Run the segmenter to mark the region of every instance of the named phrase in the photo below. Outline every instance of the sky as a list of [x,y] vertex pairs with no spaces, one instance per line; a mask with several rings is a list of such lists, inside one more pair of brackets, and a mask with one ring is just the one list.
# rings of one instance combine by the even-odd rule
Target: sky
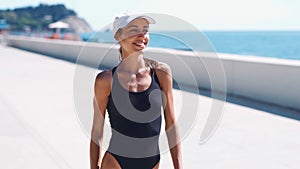
[[113,21],[114,17],[127,10],[170,15],[181,19],[191,24],[200,30],[300,30],[300,0],[213,0],[146,0],[148,1],[140,0],[63,0],[0,0],[0,9],[12,8],[27,6],[36,6],[41,3],[50,4],[65,4],[67,8],[73,9],[77,12],[78,16],[84,18],[94,30],[99,30]]

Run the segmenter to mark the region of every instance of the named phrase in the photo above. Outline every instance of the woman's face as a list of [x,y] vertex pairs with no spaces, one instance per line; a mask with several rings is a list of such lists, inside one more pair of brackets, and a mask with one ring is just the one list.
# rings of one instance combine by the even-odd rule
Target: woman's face
[[125,52],[128,54],[145,49],[148,44],[149,40],[149,32],[148,34],[149,29],[149,25],[146,19],[141,18],[137,18],[131,22],[125,27],[122,29],[120,35],[118,36],[118,40],[124,52]]

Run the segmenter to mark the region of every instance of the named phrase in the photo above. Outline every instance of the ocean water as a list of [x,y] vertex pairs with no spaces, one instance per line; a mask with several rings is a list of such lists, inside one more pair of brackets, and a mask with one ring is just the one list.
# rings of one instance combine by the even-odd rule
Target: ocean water
[[[169,48],[183,50],[210,51],[214,50],[221,53],[238,54],[247,57],[248,55],[252,55],[264,57],[270,57],[296,60],[300,60],[300,31],[221,31],[208,31],[200,33],[196,32],[176,32],[150,33],[151,40],[148,46],[155,47]],[[95,34],[82,34],[83,40],[88,41],[86,40],[97,42],[116,43],[112,36],[112,32],[99,32]]]

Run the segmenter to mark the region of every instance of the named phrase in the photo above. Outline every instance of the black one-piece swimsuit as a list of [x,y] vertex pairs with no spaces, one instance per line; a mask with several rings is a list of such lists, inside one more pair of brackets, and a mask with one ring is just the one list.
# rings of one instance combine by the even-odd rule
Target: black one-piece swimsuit
[[122,169],[151,169],[160,161],[159,143],[158,145],[161,126],[161,111],[162,105],[161,88],[157,77],[154,70],[151,68],[151,84],[145,91],[139,92],[131,92],[122,87],[115,72],[118,67],[112,68],[113,82],[108,102],[107,109],[112,130],[112,136],[110,140],[108,151],[118,162]]

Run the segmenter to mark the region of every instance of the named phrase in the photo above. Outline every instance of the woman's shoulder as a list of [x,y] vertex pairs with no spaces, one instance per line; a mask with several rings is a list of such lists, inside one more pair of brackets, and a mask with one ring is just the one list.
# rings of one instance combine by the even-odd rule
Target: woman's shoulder
[[98,73],[96,77],[96,81],[106,81],[112,78],[112,70],[105,70],[101,71],[100,73]]
[[155,70],[156,73],[163,75],[171,75],[172,73],[171,74],[171,69],[169,65],[163,62],[161,62],[151,59],[145,58],[145,60],[146,66],[151,68]]
[[98,89],[110,89],[112,80],[112,70],[105,70],[97,74],[97,75],[95,79],[95,88]]
[[161,87],[164,90],[171,90],[172,88],[172,74],[171,69],[169,65],[163,62],[159,62],[154,60],[148,59],[146,61],[146,67],[148,62],[149,63],[149,67],[154,70],[155,74],[157,77]]

